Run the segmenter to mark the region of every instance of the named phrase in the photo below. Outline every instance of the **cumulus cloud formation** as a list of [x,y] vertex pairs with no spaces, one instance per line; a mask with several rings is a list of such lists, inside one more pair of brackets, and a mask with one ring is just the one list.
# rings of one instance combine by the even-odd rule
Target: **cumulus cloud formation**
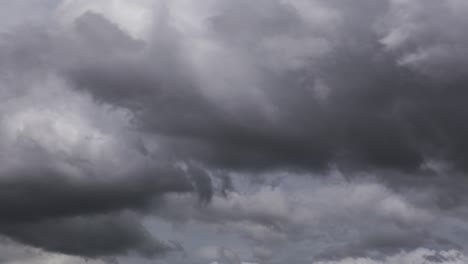
[[98,263],[147,263],[155,258],[162,263],[309,263],[332,264],[365,263],[466,263],[466,244],[468,240],[467,207],[468,140],[466,74],[468,38],[459,33],[467,26],[468,5],[461,0],[358,0],[353,2],[337,0],[208,0],[195,2],[186,0],[44,0],[4,0],[0,5],[0,234],[5,263],[78,263],[88,260]]
[[[259,262],[277,259],[296,259],[296,255],[301,256],[295,261],[302,261],[303,254],[311,254],[317,259],[337,259],[346,257],[385,256],[405,251],[411,251],[422,247],[442,249],[459,249],[464,242],[463,236],[457,237],[452,233],[437,230],[444,225],[453,225],[454,219],[435,207],[431,208],[418,203],[417,199],[425,199],[433,194],[427,193],[417,198],[410,193],[398,193],[373,180],[358,180],[348,181],[336,174],[330,179],[307,179],[297,180],[302,176],[294,175],[287,175],[294,180],[285,180],[280,186],[266,185],[259,186],[253,190],[244,192],[234,191],[228,192],[227,196],[215,195],[209,205],[201,207],[196,204],[190,196],[173,195],[166,198],[165,206],[159,210],[160,216],[173,223],[185,222],[190,220],[213,225],[216,230],[237,235],[249,242],[248,255]],[[218,247],[201,247],[200,252],[208,259],[219,258]]]

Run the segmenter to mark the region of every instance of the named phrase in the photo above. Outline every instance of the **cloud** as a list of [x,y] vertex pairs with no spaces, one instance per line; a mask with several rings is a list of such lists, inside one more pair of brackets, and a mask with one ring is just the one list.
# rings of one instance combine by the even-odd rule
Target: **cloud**
[[86,263],[95,264],[105,264],[106,262],[102,260],[96,260],[86,259],[78,257],[74,257],[60,254],[47,253],[41,250],[36,249],[31,247],[25,246],[2,239],[0,247],[1,256],[0,261],[7,264],[43,264],[47,263],[60,264],[82,264]]
[[[180,245],[152,237],[142,223],[144,217],[156,217],[175,224],[187,223],[218,228],[223,233],[234,233],[250,246],[251,260],[269,263],[315,261],[314,257],[335,261],[382,263],[412,258],[417,262],[432,248],[448,256],[466,242],[466,227],[461,221],[465,215],[467,158],[466,91],[466,37],[459,34],[466,25],[468,6],[460,1],[357,0],[352,2],[313,0],[206,1],[198,3],[183,0],[95,1],[61,1],[31,2],[6,0],[1,12],[0,70],[0,234],[21,243],[50,252],[97,258],[133,254],[149,258],[180,250]],[[214,260],[220,263],[242,263],[250,258],[237,253],[235,244],[224,248],[220,247]],[[277,174],[284,175],[278,184],[269,182]]]
[[[1,152],[0,169],[1,202],[0,233],[16,241],[48,251],[79,256],[96,257],[123,255],[133,252],[149,257],[160,255],[179,248],[149,236],[138,217],[121,216],[121,212],[143,213],[158,203],[164,194],[178,192],[198,192],[204,201],[209,201],[211,189],[209,180],[201,181],[207,177],[199,173],[197,185],[189,172],[185,171],[176,164],[164,162],[152,163],[138,143],[142,140],[130,128],[130,117],[126,112],[96,104],[91,98],[73,91],[64,79],[52,68],[62,64],[50,55],[65,51],[55,45],[70,41],[65,38],[57,42],[40,27],[22,27],[17,31],[8,33],[2,41],[0,51],[2,58],[0,89],[2,104],[0,118]],[[111,26],[109,36],[122,37],[123,33]],[[101,23],[100,17],[86,14],[91,22]],[[107,23],[103,23],[102,34],[108,33]],[[78,30],[86,31],[86,25],[78,26]],[[93,36],[98,42],[99,36]]]
[[48,251],[84,257],[99,257],[126,254],[134,252],[150,257],[164,254],[177,248],[174,246],[160,242],[149,236],[146,230],[141,225],[135,217],[112,215],[106,215],[104,216],[98,216],[67,218],[38,221],[23,224],[19,223],[4,224],[2,228],[2,233],[22,243],[40,248]]
[[[217,232],[237,235],[249,242],[251,255],[260,262],[284,259],[303,261],[312,256],[319,259],[337,259],[349,256],[388,256],[404,250],[414,250],[420,247],[447,249],[459,248],[463,240],[459,240],[445,231],[438,232],[436,226],[447,226],[449,230],[455,227],[448,216],[433,206],[428,207],[420,202],[433,194],[427,193],[415,198],[410,192],[396,193],[375,180],[363,179],[348,181],[341,177],[321,180],[297,179],[297,175],[288,177],[277,187],[260,185],[254,189],[228,192],[226,196],[219,194],[213,197],[211,203],[200,207],[188,195],[169,195],[164,206],[156,214],[170,222],[196,221],[201,224],[213,225]],[[212,254],[212,246],[202,250],[204,256]],[[461,220],[461,215],[453,217]]]
[[[334,164],[348,168],[378,168],[417,171],[429,160],[436,159],[447,161],[460,168],[464,168],[463,136],[454,128],[464,105],[458,99],[463,92],[455,83],[443,85],[456,87],[443,89],[429,78],[421,78],[414,70],[402,66],[422,56],[415,53],[401,57],[392,52],[402,40],[393,40],[399,25],[392,25],[393,17],[397,21],[399,12],[412,14],[412,5],[390,3],[390,6],[361,1],[353,6],[331,2],[327,4],[317,1],[312,5],[324,10],[313,19],[323,20],[324,26],[314,27],[311,23],[311,17],[305,17],[299,3],[260,1],[253,5],[249,2],[222,2],[211,8],[211,16],[206,15],[198,20],[201,24],[189,33],[177,27],[180,17],[163,16],[155,24],[153,30],[158,33],[140,45],[116,25],[97,13],[86,13],[76,20],[75,33],[82,43],[78,45],[61,44],[66,51],[64,76],[77,90],[89,93],[99,102],[128,109],[134,116],[136,125],[143,131],[158,137],[169,152],[179,159],[196,161],[220,168],[258,169],[285,168],[325,169]],[[160,12],[178,12],[172,4],[167,4]],[[357,6],[369,9],[369,13],[363,18]],[[380,14],[387,15],[389,22],[379,19]],[[223,61],[223,68],[217,67],[216,61]],[[424,116],[433,116],[430,121]],[[447,41],[455,41],[446,36]]]
[[467,257],[460,252],[456,251],[443,251],[439,252],[422,248],[409,252],[404,252],[391,256],[387,257],[383,260],[376,260],[361,258],[347,258],[339,261],[335,261],[315,262],[313,263],[320,264],[358,264],[356,263],[365,264],[381,264],[400,263],[404,264],[408,263],[415,264],[424,263],[431,264],[435,263],[454,264],[463,263],[467,261]]

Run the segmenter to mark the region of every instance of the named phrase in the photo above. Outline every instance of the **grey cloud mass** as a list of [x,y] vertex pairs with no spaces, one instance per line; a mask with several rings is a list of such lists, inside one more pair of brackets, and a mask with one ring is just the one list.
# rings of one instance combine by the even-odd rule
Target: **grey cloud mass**
[[[468,150],[466,51],[468,39],[462,32],[468,23],[468,5],[461,0],[361,0],[353,1],[331,0],[208,0],[197,2],[182,0],[66,0],[4,0],[0,5],[0,235],[5,238],[0,247],[11,253],[5,256],[5,263],[78,263],[84,258],[100,262],[148,263],[157,257],[161,263],[239,264],[309,263],[332,264],[365,263],[465,263],[468,252],[467,195]],[[39,250],[41,254],[18,253],[20,248]]]
[[[254,4],[240,2],[224,3],[219,14],[207,19],[206,23],[209,45],[215,45],[213,55],[218,57],[222,65],[201,65],[201,71],[213,71],[207,80],[200,80],[186,53],[201,52],[190,46],[191,39],[172,31],[164,17],[155,27],[156,34],[143,49],[142,54],[134,55],[129,45],[132,39],[116,33],[118,29],[109,30],[108,35],[92,31],[101,31],[109,22],[87,13],[77,21],[78,33],[87,46],[71,52],[87,52],[78,59],[78,65],[72,65],[66,76],[78,90],[87,91],[99,101],[129,108],[134,114],[137,125],[153,134],[165,136],[169,148],[181,159],[195,159],[215,167],[257,168],[288,167],[322,169],[334,164],[363,168],[385,168],[401,170],[417,170],[429,159],[440,159],[464,168],[463,126],[459,121],[462,117],[464,87],[459,84],[461,76],[444,81],[428,78],[401,64],[402,59],[387,51],[369,21],[378,20],[375,14],[365,20],[355,7],[339,6],[338,12],[346,12],[347,23],[331,29],[337,36],[323,36],[322,28],[308,28],[308,24],[291,4],[259,1]],[[385,13],[380,4],[364,3],[372,11]],[[129,60],[118,51],[128,48]],[[278,53],[278,61],[268,62]],[[108,42],[118,42],[109,48]],[[96,55],[87,58],[89,53]]]

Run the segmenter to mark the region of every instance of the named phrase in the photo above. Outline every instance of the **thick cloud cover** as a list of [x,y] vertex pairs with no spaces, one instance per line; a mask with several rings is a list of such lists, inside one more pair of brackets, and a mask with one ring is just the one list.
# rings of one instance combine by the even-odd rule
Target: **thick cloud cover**
[[[60,67],[64,67],[64,77],[79,91],[86,91],[100,102],[129,109],[134,115],[136,125],[147,132],[165,137],[165,142],[177,158],[198,160],[211,166],[246,169],[284,167],[322,169],[334,164],[342,166],[417,170],[431,159],[443,160],[463,169],[465,163],[463,115],[464,100],[463,74],[450,73],[426,76],[426,72],[444,72],[449,67],[462,68],[462,62],[450,61],[446,56],[460,56],[447,54],[442,57],[422,54],[422,50],[442,49],[439,43],[404,44],[413,40],[400,35],[402,25],[393,25],[400,15],[398,8],[413,8],[411,3],[376,3],[361,1],[352,5],[335,2],[307,3],[325,9],[318,17],[307,18],[301,8],[308,2],[266,1],[235,1],[216,3],[216,12],[204,20],[200,30],[184,34],[164,12],[172,12],[170,3],[153,25],[154,33],[143,43],[120,31],[116,25],[93,13],[86,13],[77,19],[75,27],[78,44],[64,44],[61,36],[50,41],[60,47],[48,54]],[[437,31],[425,33],[433,39],[442,38],[437,30],[424,25],[414,25],[416,31]],[[309,19],[323,19],[324,26],[319,26]],[[417,9],[410,16],[428,16]],[[419,67],[419,60],[428,60],[427,66]],[[446,36],[447,42],[461,42]],[[413,19],[409,18],[405,26],[411,26]],[[363,8],[369,9],[364,16]]]
[[[166,0],[66,0],[5,0],[0,5],[0,203],[0,234],[18,244],[9,247],[29,247],[42,250],[52,259],[61,259],[54,254],[67,254],[63,263],[74,263],[82,257],[99,259],[113,257],[118,260],[142,263],[154,257],[167,256],[163,261],[182,263],[370,263],[464,263],[468,233],[466,205],[468,126],[466,55],[467,38],[461,33],[468,23],[468,5],[461,0],[359,0],[355,1],[327,0],[208,0],[204,1]],[[185,231],[168,232],[166,225],[186,226]],[[40,263],[43,257],[22,257]],[[195,240],[202,234],[207,241]]]

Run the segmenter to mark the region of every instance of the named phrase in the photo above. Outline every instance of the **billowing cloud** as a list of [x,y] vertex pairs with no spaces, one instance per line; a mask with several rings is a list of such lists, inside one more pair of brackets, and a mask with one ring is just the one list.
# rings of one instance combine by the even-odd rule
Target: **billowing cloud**
[[[468,39],[461,33],[467,24],[468,5],[459,0],[438,1],[432,0],[341,1],[309,0],[209,0],[198,2],[183,0],[14,1],[5,0],[0,11],[0,232],[7,240],[45,252],[48,258],[30,257],[28,261],[80,261],[80,256],[106,262],[110,258],[141,263],[164,255],[163,261],[182,263],[418,263],[457,263],[465,261],[467,236],[466,209],[468,127],[464,121],[468,114],[465,70],[468,58],[464,52]],[[184,227],[170,232],[166,225]],[[4,260],[22,264],[20,257]]]
[[[189,220],[212,224],[224,232],[236,234],[251,242],[251,254],[259,261],[281,256],[291,258],[291,253],[283,248],[312,253],[318,258],[336,258],[350,256],[368,256],[394,254],[404,250],[414,250],[422,246],[451,249],[458,248],[462,241],[446,233],[437,231],[435,227],[445,224],[453,220],[435,207],[429,208],[417,201],[422,198],[426,199],[431,193],[422,194],[422,197],[412,197],[411,193],[396,193],[374,180],[347,181],[336,175],[333,180],[286,180],[279,186],[259,186],[253,191],[238,191],[228,192],[227,196],[218,195],[214,197],[209,205],[200,207],[187,195],[174,195],[167,197],[166,208],[160,208],[159,214],[172,222],[184,222]],[[210,255],[211,247],[201,248],[205,255]],[[315,244],[311,249],[311,244]]]
[[[361,1],[354,6],[318,2],[308,4],[323,9],[315,19],[326,25],[314,26],[315,21],[301,12],[302,5],[298,3],[261,1],[254,3],[238,1],[217,3],[209,16],[203,17],[198,28],[188,30],[179,24],[180,17],[167,15],[158,18],[153,27],[154,33],[143,43],[133,38],[97,13],[86,13],[77,19],[73,30],[80,41],[75,45],[63,43],[60,37],[52,41],[62,47],[64,54],[52,52],[49,56],[65,56],[56,63],[65,68],[65,78],[79,91],[87,92],[100,102],[126,108],[134,114],[136,125],[150,134],[164,137],[163,143],[178,159],[202,161],[210,166],[247,169],[256,168],[289,167],[323,169],[335,164],[348,167],[416,170],[432,159],[447,161],[458,167],[464,167],[464,158],[462,128],[455,128],[463,102],[458,102],[463,89],[457,85],[458,81],[439,83],[430,78],[424,78],[410,67],[405,67],[408,57],[419,56],[408,46],[407,54],[402,57],[396,53],[404,53],[404,45],[395,44],[392,36],[400,28],[392,23],[393,19],[400,21],[398,12],[413,12],[411,7],[398,3],[386,5]],[[178,13],[177,5],[165,3],[161,12]],[[357,6],[368,8],[365,20]],[[457,41],[447,37],[447,42]]]

